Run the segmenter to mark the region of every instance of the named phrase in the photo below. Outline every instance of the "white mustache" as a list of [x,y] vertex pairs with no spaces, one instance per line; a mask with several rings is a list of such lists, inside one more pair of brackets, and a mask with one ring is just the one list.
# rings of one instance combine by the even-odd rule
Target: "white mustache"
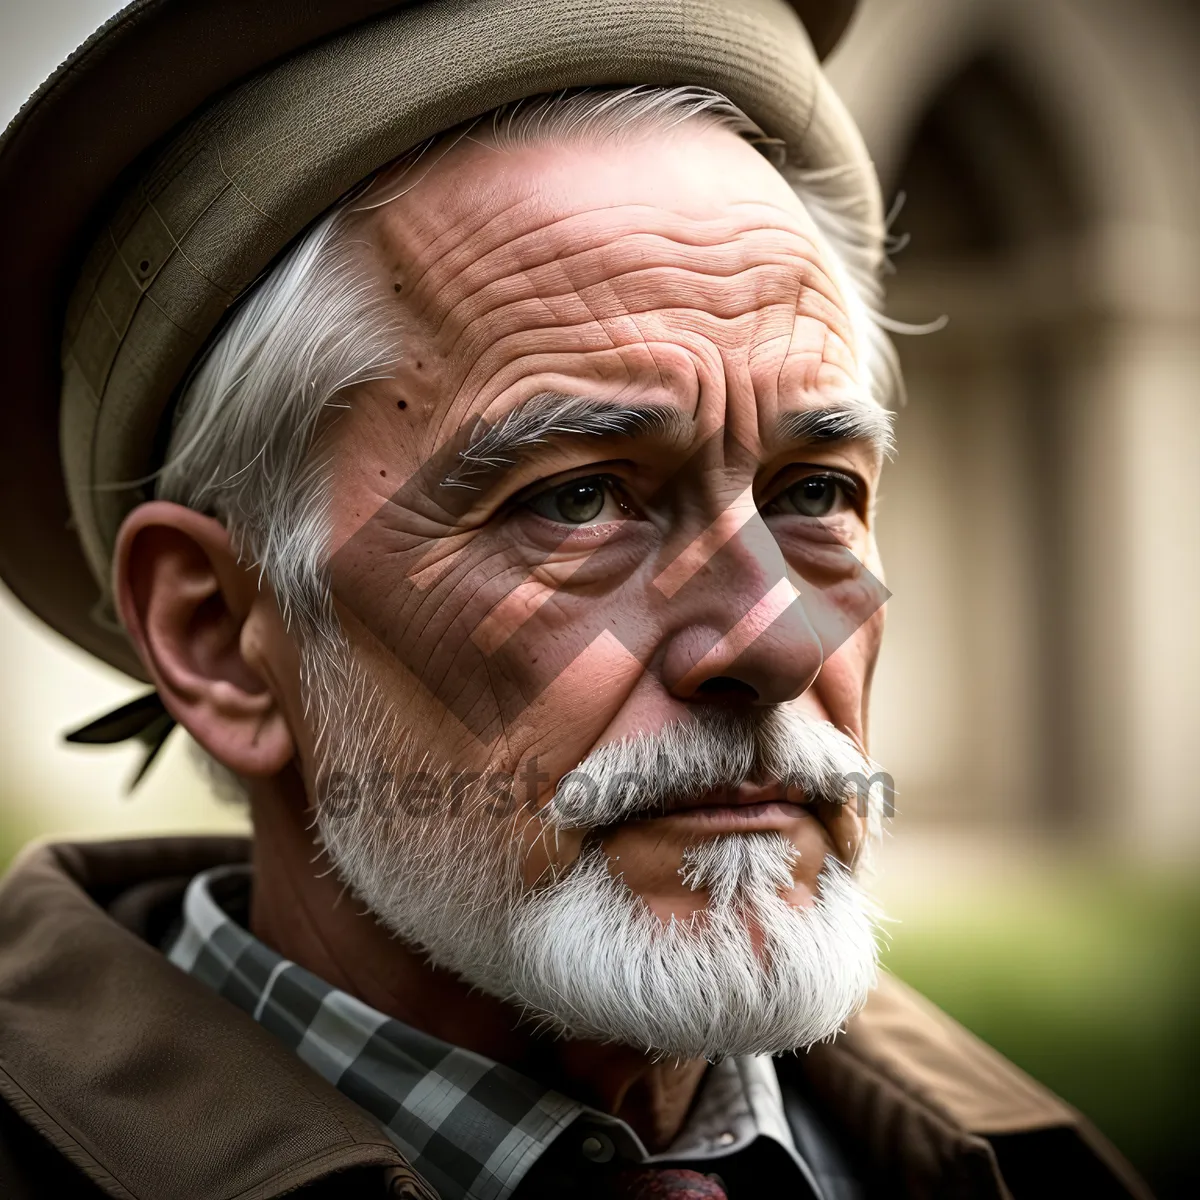
[[771,782],[802,791],[810,803],[845,803],[848,777],[858,773],[869,776],[877,767],[849,737],[827,722],[816,722],[784,707],[754,713],[702,708],[685,721],[670,725],[653,734],[641,734],[604,745],[591,753],[560,781],[546,816],[559,829],[596,828],[663,812],[672,804],[713,790],[734,789],[746,782]]

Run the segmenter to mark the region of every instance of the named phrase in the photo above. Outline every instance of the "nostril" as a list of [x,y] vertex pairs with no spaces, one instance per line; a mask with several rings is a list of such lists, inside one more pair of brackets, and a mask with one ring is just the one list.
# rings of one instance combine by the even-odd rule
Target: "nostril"
[[747,702],[754,703],[760,698],[757,690],[743,681],[728,676],[717,676],[705,680],[696,690],[695,697],[714,700]]

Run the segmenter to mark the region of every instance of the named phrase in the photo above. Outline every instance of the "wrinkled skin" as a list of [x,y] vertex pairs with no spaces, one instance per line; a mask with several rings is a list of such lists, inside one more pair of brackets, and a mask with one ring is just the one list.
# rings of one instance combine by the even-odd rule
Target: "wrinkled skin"
[[[865,743],[867,697],[883,623],[875,604],[855,618],[852,561],[881,576],[871,525],[881,454],[869,441],[801,443],[779,438],[780,417],[814,408],[870,405],[844,300],[830,276],[813,223],[785,182],[756,151],[725,131],[685,129],[610,146],[545,145],[504,150],[462,140],[399,199],[359,219],[364,262],[394,310],[404,354],[394,377],[355,389],[322,437],[332,468],[333,579],[336,608],[353,650],[396,719],[433,759],[463,770],[517,778],[516,809],[480,822],[480,836],[524,839],[526,884],[568,867],[580,849],[578,833],[548,837],[538,813],[558,779],[604,742],[688,719],[699,704],[794,705]],[[169,709],[214,756],[251,781],[256,841],[253,929],[283,953],[381,1009],[456,1043],[571,1083],[576,1093],[630,1120],[652,1146],[668,1141],[684,1116],[704,1064],[657,1064],[624,1047],[536,1046],[505,1007],[436,970],[349,903],[319,861],[310,822],[316,772],[314,734],[305,713],[296,648],[271,596],[212,519],[157,501],[132,513],[118,542],[116,589],[123,618]],[[737,828],[780,829],[799,849],[790,901],[809,904],[826,854],[853,861],[863,833],[852,807],[822,813],[778,803],[745,812],[688,812],[616,826],[604,835],[612,866],[661,918],[693,912],[705,902],[679,878],[680,855],[696,839]],[[451,502],[429,475],[481,420],[493,425],[531,398],[550,391],[625,406],[659,406],[676,416],[632,437],[550,439],[502,478]],[[575,528],[553,519],[557,486],[600,474],[609,478],[598,515]],[[842,479],[829,514],[809,517],[788,507],[797,484],[827,471]],[[814,581],[829,587],[829,610],[851,615],[831,644],[812,601]],[[718,553],[702,553],[681,578],[678,555],[713,525],[726,529]],[[790,580],[802,603],[763,601]]]
[[[795,703],[863,741],[867,690],[880,627],[872,619],[824,663],[813,614],[800,602],[756,624],[748,644],[714,645],[779,581],[790,576],[803,595],[827,548],[812,536],[813,519],[769,509],[780,491],[824,467],[851,476],[859,493],[818,523],[878,575],[869,517],[880,460],[871,446],[856,442],[817,446],[781,442],[775,431],[779,415],[821,405],[864,403],[849,321],[820,254],[813,225],[785,182],[751,147],[711,129],[623,147],[495,149],[462,143],[411,191],[363,223],[394,300],[406,350],[396,379],[368,387],[335,428],[335,597],[356,649],[373,663],[404,727],[417,730],[434,758],[466,771],[515,776],[522,808],[535,780],[542,796],[598,744],[686,719],[697,703]],[[480,420],[494,425],[530,398],[546,392],[673,409],[685,419],[638,437],[553,443],[480,494],[436,487],[453,455],[438,452]],[[678,877],[679,856],[690,840],[716,830],[709,813],[618,826],[605,845],[627,881],[662,916],[685,915],[702,902]],[[785,805],[752,825],[786,832],[799,849],[794,902],[809,902],[826,851],[853,860],[861,832],[851,809],[823,816]],[[621,482],[596,519],[573,530],[513,501],[601,471]],[[751,520],[677,593],[664,569],[750,488],[765,518]],[[516,821],[528,844],[527,883],[568,865],[579,849],[579,833],[546,839],[541,821]],[[717,678],[742,686],[704,689]]]

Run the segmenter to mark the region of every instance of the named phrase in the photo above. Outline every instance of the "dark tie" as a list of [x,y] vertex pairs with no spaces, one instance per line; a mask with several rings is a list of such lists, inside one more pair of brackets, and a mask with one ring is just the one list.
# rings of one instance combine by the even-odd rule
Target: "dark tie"
[[640,1168],[618,1172],[613,1193],[615,1200],[727,1200],[727,1193],[717,1177],[683,1169],[665,1169]]

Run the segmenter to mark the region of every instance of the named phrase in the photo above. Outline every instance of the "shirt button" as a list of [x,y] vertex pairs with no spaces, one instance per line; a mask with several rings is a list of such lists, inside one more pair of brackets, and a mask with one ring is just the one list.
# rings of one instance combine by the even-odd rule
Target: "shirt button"
[[580,1149],[582,1155],[590,1161],[597,1163],[604,1163],[609,1161],[614,1157],[615,1147],[610,1138],[603,1134],[597,1132],[589,1135],[581,1142]]
[[730,1131],[724,1131],[715,1138],[717,1144],[723,1147],[727,1147],[733,1144],[736,1140],[736,1135]]
[[414,1177],[412,1172],[405,1168],[387,1168],[384,1173],[385,1195],[400,1200],[428,1200],[430,1193],[419,1184]]

